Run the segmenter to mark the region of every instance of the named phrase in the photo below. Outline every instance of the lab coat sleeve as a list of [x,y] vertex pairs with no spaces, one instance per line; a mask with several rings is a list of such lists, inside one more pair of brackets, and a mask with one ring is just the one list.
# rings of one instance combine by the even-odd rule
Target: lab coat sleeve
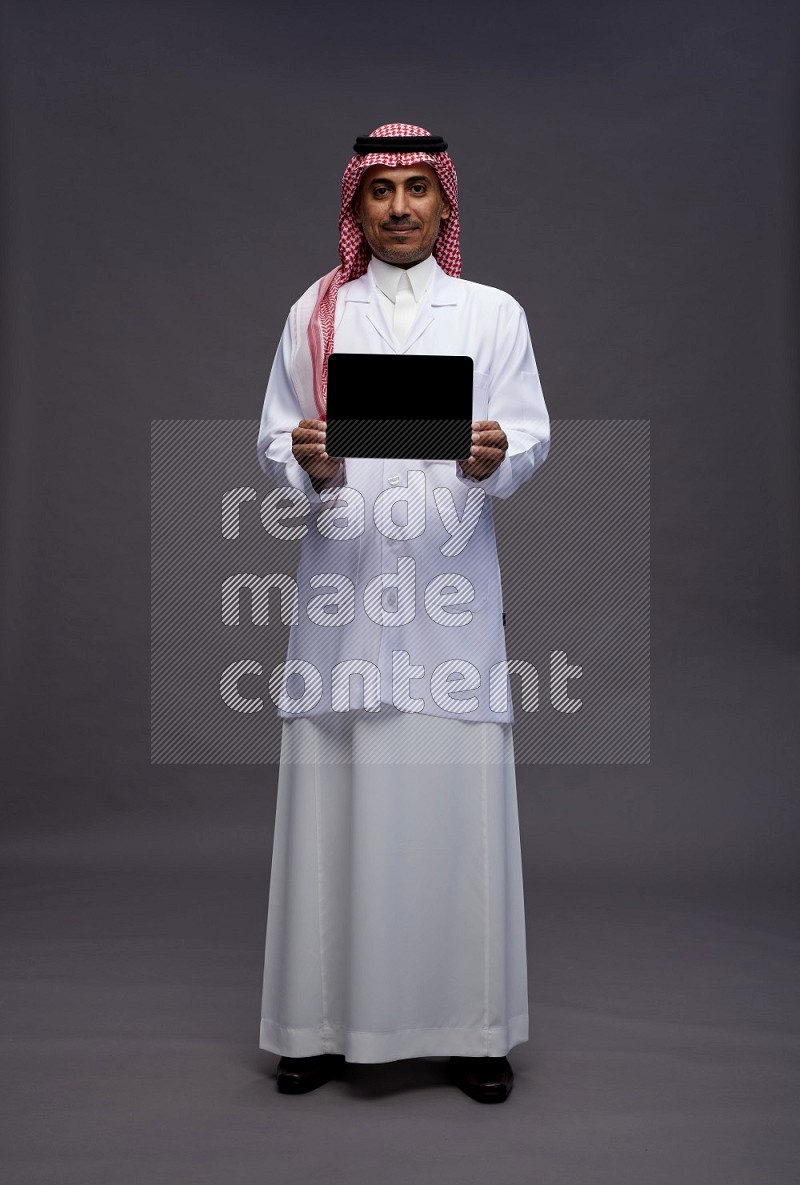
[[481,480],[466,477],[457,463],[455,471],[462,484],[479,486],[492,497],[507,498],[529,479],[545,460],[549,451],[550,425],[524,309],[510,298],[498,315],[495,346],[491,370],[487,420],[497,421],[508,437],[508,448],[503,461],[491,475]]
[[291,326],[288,318],[275,357],[266,389],[257,443],[257,455],[260,466],[274,487],[291,487],[303,493],[312,506],[322,504],[321,494],[326,490],[345,485],[346,478],[344,461],[335,476],[316,489],[309,476],[292,454],[292,431],[303,418],[317,418],[304,413],[290,373],[291,343]]

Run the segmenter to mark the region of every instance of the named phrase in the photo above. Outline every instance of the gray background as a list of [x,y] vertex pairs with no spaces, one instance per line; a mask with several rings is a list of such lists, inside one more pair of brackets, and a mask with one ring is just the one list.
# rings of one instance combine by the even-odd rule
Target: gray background
[[[323,1170],[327,1180],[431,1181],[784,1183],[797,1179],[797,622],[797,11],[792,3],[621,3],[295,6],[251,3],[33,3],[5,4],[3,26],[3,586],[6,951],[2,1012],[7,1178],[16,1182],[295,1182]],[[653,734],[650,766],[530,766],[519,771],[530,963],[531,1041],[511,1052],[518,1084],[503,1108],[482,1108],[446,1084],[438,1059],[349,1067],[347,1079],[300,1100],[274,1093],[275,1057],[256,1049],[275,777],[271,766],[163,767],[149,765],[149,431],[152,418],[256,417],[285,312],[298,293],[335,263],[339,181],[355,135],[394,118],[417,121],[449,138],[462,189],[464,276],[509,290],[526,308],[551,416],[651,419],[653,464]]]

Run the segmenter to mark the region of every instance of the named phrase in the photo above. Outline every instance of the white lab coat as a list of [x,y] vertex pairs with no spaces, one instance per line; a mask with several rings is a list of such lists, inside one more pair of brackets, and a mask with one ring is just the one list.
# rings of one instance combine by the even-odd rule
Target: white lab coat
[[492,498],[509,498],[545,460],[549,445],[549,421],[524,312],[512,297],[497,289],[448,276],[437,264],[404,346],[399,348],[379,302],[371,269],[339,290],[335,323],[336,352],[469,355],[474,361],[473,419],[497,420],[510,443],[501,467],[483,481],[464,478],[456,462],[346,458],[338,486],[317,492],[291,452],[291,432],[301,418],[318,418],[310,390],[297,391],[292,381],[291,314],[284,330],[267,387],[258,440],[258,460],[275,487],[290,487],[295,505],[283,498],[282,507],[298,517],[275,521],[304,531],[297,581],[299,596],[290,635],[286,669],[276,691],[280,716],[322,716],[333,711],[379,711],[381,704],[427,715],[474,721],[512,722],[513,712],[506,678],[501,585],[492,514]]
[[[505,659],[500,582],[490,500],[510,496],[546,459],[549,423],[523,310],[504,292],[447,276],[437,265],[405,344],[399,349],[376,294],[372,271],[339,289],[334,348],[341,352],[401,352],[470,355],[475,363],[473,418],[497,420],[508,436],[509,449],[499,470],[481,483],[463,478],[455,462],[347,459],[338,484],[318,494],[291,454],[291,432],[301,418],[318,418],[308,382],[293,383],[292,335],[299,321],[290,313],[268,384],[258,440],[259,462],[274,486],[295,490],[297,518],[274,519],[281,527],[306,527],[297,577],[301,597],[287,656],[319,671],[319,687],[310,678],[279,703],[284,718],[265,950],[259,1047],[292,1057],[337,1052],[354,1062],[378,1062],[431,1055],[499,1056],[528,1038],[527,962],[522,870],[510,709],[492,710],[488,694],[491,665]],[[354,696],[347,711],[334,710],[333,670],[348,658],[378,671],[377,699]],[[408,584],[370,600],[368,585],[382,573],[399,573],[402,561],[413,560],[416,601],[406,621]],[[470,611],[472,620],[453,626],[431,618],[423,590],[439,576],[442,596],[433,613]],[[393,678],[392,651],[405,653],[418,678]],[[456,660],[460,691],[434,672],[449,660]],[[408,519],[396,505],[392,529],[389,502],[408,496]],[[326,625],[324,599],[328,601],[343,624]],[[456,592],[445,605],[448,580]],[[469,661],[479,677],[464,675]],[[359,498],[365,509],[360,533]]]

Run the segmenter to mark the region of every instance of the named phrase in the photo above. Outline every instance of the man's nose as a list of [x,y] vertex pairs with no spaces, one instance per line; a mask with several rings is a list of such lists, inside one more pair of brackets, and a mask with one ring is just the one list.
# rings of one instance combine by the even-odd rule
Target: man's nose
[[410,211],[407,195],[402,188],[397,188],[393,194],[390,203],[390,216],[397,218],[407,216]]

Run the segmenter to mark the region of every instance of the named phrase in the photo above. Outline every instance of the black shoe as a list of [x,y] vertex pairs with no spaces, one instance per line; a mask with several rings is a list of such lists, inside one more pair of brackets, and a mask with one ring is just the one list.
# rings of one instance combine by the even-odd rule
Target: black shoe
[[299,1058],[281,1056],[277,1069],[277,1086],[279,1093],[300,1094],[314,1090],[339,1074],[345,1061],[343,1055],[333,1054],[322,1054]]
[[457,1086],[472,1098],[483,1103],[497,1103],[505,1101],[512,1089],[514,1078],[512,1068],[506,1057],[461,1057],[451,1056],[450,1061],[450,1076]]

